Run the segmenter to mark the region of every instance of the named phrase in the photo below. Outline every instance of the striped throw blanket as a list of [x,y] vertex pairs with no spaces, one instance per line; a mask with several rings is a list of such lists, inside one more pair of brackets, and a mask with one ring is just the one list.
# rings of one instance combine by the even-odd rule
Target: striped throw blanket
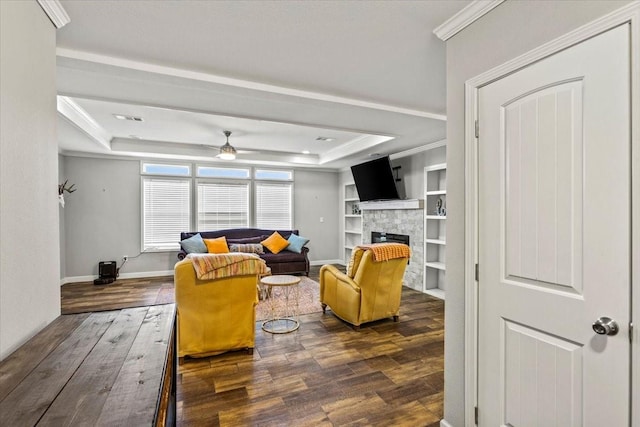
[[411,254],[409,246],[401,243],[374,243],[376,244],[362,245],[357,246],[356,248],[368,249],[372,250],[374,261],[386,261],[399,258],[410,258]]
[[201,254],[193,253],[186,256],[192,260],[197,278],[201,280],[211,280],[225,277],[241,275],[261,275],[268,274],[270,271],[265,262],[257,254],[241,253],[209,254]]

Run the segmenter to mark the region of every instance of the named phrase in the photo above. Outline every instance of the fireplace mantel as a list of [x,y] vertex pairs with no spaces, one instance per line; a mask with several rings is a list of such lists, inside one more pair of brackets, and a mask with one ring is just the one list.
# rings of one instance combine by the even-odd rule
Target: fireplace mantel
[[360,210],[384,210],[407,209],[423,209],[424,203],[424,199],[409,199],[407,200],[392,200],[378,201],[360,202]]

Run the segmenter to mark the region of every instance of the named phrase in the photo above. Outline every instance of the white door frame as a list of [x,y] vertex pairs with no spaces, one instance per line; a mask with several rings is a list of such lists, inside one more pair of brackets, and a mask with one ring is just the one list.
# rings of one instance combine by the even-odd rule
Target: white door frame
[[[626,23],[630,23],[631,46],[631,207],[632,234],[631,239],[631,284],[632,294],[631,307],[633,324],[637,325],[633,334],[631,367],[640,367],[640,41],[640,2],[634,2],[501,65],[479,75],[465,82],[465,264],[465,426],[471,427],[475,425],[475,409],[477,401],[478,299],[478,286],[476,281],[475,266],[478,261],[478,159],[476,132],[476,121],[478,117],[478,92],[480,88],[533,63],[617,26]],[[630,384],[632,396],[631,408],[640,408],[640,369],[632,369]],[[631,425],[640,425],[640,414],[637,410],[631,417]]]

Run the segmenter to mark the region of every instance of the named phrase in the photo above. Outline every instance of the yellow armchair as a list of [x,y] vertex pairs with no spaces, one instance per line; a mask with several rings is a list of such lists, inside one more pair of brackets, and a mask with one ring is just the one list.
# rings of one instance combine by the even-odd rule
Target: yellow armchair
[[336,316],[353,325],[357,331],[361,324],[381,319],[392,317],[394,321],[398,321],[403,279],[408,257],[396,258],[385,261],[375,261],[372,249],[355,248],[352,259],[350,275],[343,273],[331,265],[323,265],[320,271],[320,300],[324,313],[328,305]]
[[231,350],[245,349],[252,355],[255,341],[255,307],[258,301],[257,287],[258,274],[249,274],[206,280],[198,280],[191,259],[184,259],[174,266],[175,279],[175,299],[177,307],[178,356],[205,357]]

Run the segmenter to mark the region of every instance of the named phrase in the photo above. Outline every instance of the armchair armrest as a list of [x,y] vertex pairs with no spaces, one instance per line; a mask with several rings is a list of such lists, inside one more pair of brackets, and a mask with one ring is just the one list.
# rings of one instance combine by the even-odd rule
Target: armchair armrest
[[360,292],[360,288],[352,279],[332,265],[323,265],[320,270],[320,275],[321,291],[323,287],[323,283],[327,285],[335,283],[335,286],[339,286],[355,292]]

